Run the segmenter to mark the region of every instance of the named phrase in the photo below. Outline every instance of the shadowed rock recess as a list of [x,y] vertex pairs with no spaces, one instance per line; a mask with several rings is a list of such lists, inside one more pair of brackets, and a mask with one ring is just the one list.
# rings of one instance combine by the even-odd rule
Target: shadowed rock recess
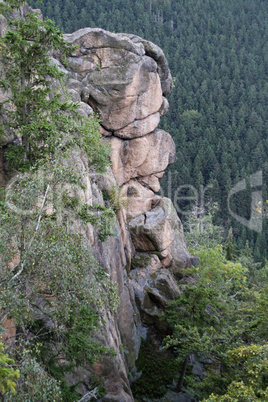
[[156,45],[137,36],[128,34],[115,34],[99,29],[86,28],[65,36],[69,42],[77,45],[76,53],[69,57],[68,69],[64,68],[57,59],[53,60],[66,75],[68,92],[73,100],[79,103],[80,115],[87,117],[94,111],[98,113],[101,119],[101,132],[105,141],[109,141],[111,148],[111,167],[104,176],[96,176],[89,171],[85,156],[75,155],[77,168],[83,171],[85,190],[81,194],[82,200],[90,205],[104,205],[103,193],[113,191],[116,186],[121,188],[122,205],[117,212],[117,222],[114,228],[115,236],[110,237],[104,242],[99,242],[98,233],[89,222],[84,233],[89,246],[99,259],[101,264],[113,281],[117,282],[121,303],[115,315],[106,311],[106,325],[102,335],[104,344],[115,349],[117,356],[106,358],[93,367],[80,368],[69,377],[69,382],[74,384],[81,381],[77,391],[84,396],[91,388],[92,375],[101,377],[108,394],[99,400],[125,402],[134,401],[130,386],[129,378],[136,379],[135,359],[137,359],[142,338],[163,337],[168,329],[163,317],[166,304],[180,293],[175,277],[180,277],[182,269],[192,266],[195,260],[188,252],[184,237],[182,225],[171,201],[156,194],[160,188],[159,179],[163,177],[166,167],[176,160],[175,145],[170,134],[157,128],[161,117],[168,112],[168,102],[166,97],[170,91],[172,79],[163,51]]

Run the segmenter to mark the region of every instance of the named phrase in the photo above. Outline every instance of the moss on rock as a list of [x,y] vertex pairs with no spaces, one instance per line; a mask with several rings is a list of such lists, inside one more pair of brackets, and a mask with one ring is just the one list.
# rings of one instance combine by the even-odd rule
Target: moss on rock
[[136,253],[134,257],[132,258],[131,263],[131,268],[132,270],[138,268],[142,269],[146,268],[149,264],[152,258],[150,254],[144,253]]

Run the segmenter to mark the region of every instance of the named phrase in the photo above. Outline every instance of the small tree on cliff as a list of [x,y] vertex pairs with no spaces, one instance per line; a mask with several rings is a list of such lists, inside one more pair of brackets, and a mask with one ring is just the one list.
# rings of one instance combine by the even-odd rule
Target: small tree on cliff
[[[1,68],[0,87],[6,94],[6,98],[1,104],[3,127],[1,133],[3,137],[12,134],[16,139],[16,145],[9,145],[5,151],[5,157],[13,177],[8,187],[1,192],[0,203],[0,282],[1,286],[0,303],[0,330],[7,319],[17,327],[17,340],[25,347],[31,341],[27,348],[33,349],[33,345],[39,345],[39,358],[55,377],[59,378],[64,368],[58,369],[57,362],[63,356],[69,363],[64,369],[71,370],[73,363],[82,364],[86,361],[94,361],[99,354],[107,353],[107,349],[91,337],[92,331],[98,329],[101,310],[105,308],[115,310],[117,303],[116,288],[90,253],[82,235],[73,230],[73,218],[80,219],[80,227],[85,223],[99,224],[103,239],[110,232],[106,230],[106,221],[111,221],[114,215],[111,210],[99,206],[97,210],[82,203],[74,194],[85,189],[82,172],[77,171],[75,157],[82,152],[87,156],[89,167],[103,173],[108,163],[109,149],[104,145],[98,130],[98,121],[94,116],[87,120],[79,116],[76,103],[62,100],[63,92],[56,89],[61,87],[64,76],[51,61],[47,54],[59,49],[63,57],[74,49],[65,42],[63,36],[50,21],[41,21],[36,14],[30,13],[15,21],[9,21],[10,28],[0,42]],[[6,1],[4,5],[17,6],[25,3],[20,1]],[[30,381],[30,374],[25,373],[25,381]],[[22,385],[19,389],[23,394],[26,388]]]
[[[4,118],[1,135],[15,134],[18,139],[16,146],[10,146],[6,156],[11,167],[22,171],[37,163],[53,156],[58,149],[65,150],[76,145],[81,147],[86,151],[90,164],[96,166],[99,171],[104,171],[107,164],[109,151],[100,140],[100,135],[96,129],[97,125],[93,117],[90,119],[80,118],[77,112],[77,105],[72,102],[62,100],[64,97],[62,84],[65,74],[61,72],[48,56],[53,51],[60,49],[63,64],[68,52],[74,51],[74,48],[65,42],[63,35],[50,20],[41,21],[37,14],[29,13],[21,19],[9,21],[10,29],[1,40],[0,53],[1,66],[0,87],[8,94],[7,99],[0,104]],[[56,91],[55,86],[62,89],[61,93]]]

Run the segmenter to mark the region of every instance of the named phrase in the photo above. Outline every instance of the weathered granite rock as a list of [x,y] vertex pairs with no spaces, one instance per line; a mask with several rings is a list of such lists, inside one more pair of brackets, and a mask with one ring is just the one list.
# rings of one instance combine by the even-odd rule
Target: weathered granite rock
[[[67,77],[70,93],[73,99],[81,100],[101,116],[101,133],[111,145],[111,155],[112,169],[104,176],[90,181],[93,202],[103,203],[101,190],[113,189],[115,185],[121,186],[121,194],[124,206],[116,212],[121,234],[116,224],[117,236],[103,244],[97,241],[95,231],[91,244],[101,264],[118,284],[120,303],[116,318],[110,317],[105,331],[108,342],[120,355],[119,372],[110,360],[99,365],[99,373],[104,379],[108,393],[102,401],[133,401],[126,374],[126,368],[135,373],[135,360],[138,355],[141,339],[149,334],[148,327],[162,336],[168,331],[168,325],[164,318],[164,310],[167,303],[178,295],[180,291],[172,272],[179,276],[183,268],[191,266],[194,262],[186,247],[181,223],[170,200],[164,199],[155,194],[160,188],[159,180],[163,175],[168,164],[175,162],[175,145],[170,135],[162,130],[157,129],[160,117],[167,113],[169,106],[166,96],[171,88],[172,80],[163,51],[157,46],[134,35],[109,33],[101,29],[86,28],[66,36],[67,40],[79,46],[76,53],[70,57]],[[80,106],[82,115],[90,114]],[[126,349],[128,353],[124,356],[122,349]],[[123,345],[120,351],[119,345]]]
[[157,127],[160,118],[159,109],[162,115],[167,109],[167,103],[161,94],[167,94],[171,79],[166,60],[161,49],[147,41],[142,41],[141,38],[123,34],[115,34],[99,29],[86,28],[65,36],[67,40],[79,46],[77,53],[69,58],[69,68],[72,78],[82,82],[84,89],[82,89],[82,99],[86,101],[100,114],[104,128],[113,132],[118,136],[124,138],[133,138],[142,136],[152,131]]
[[187,249],[183,232],[183,228],[172,202],[167,198],[163,198],[156,207],[142,215],[137,216],[129,222],[130,231],[133,243],[137,251],[155,252],[163,262],[164,266],[170,266],[174,274],[180,275],[181,269],[192,266],[192,257]]
[[[110,236],[106,241],[100,242],[97,229],[89,223],[83,224],[78,220],[72,223],[72,230],[80,233],[84,235],[85,243],[99,261],[102,267],[109,276],[111,280],[117,284],[118,292],[120,299],[120,305],[117,314],[114,314],[109,311],[104,312],[105,323],[99,325],[102,327],[100,332],[96,333],[96,337],[107,347],[116,351],[116,358],[107,356],[100,362],[94,366],[87,366],[85,370],[78,368],[72,375],[67,378],[70,383],[76,383],[80,380],[84,385],[78,388],[78,392],[82,395],[86,394],[91,388],[91,379],[92,375],[96,376],[104,379],[103,385],[105,386],[107,393],[101,400],[106,401],[118,400],[123,402],[128,401],[133,401],[133,397],[130,389],[128,378],[128,368],[132,368],[138,355],[139,347],[139,339],[135,322],[133,320],[135,305],[131,300],[128,289],[125,284],[125,280],[127,273],[122,268],[126,263],[125,253],[122,258],[122,247],[125,240],[122,235],[121,228],[118,221],[115,216],[115,221],[113,226],[114,236]],[[65,162],[71,167],[75,168],[80,175],[83,186],[72,193],[70,191],[69,195],[79,198],[82,202],[91,206],[98,205],[105,205],[102,189],[112,188],[115,184],[115,180],[111,169],[108,169],[106,174],[101,176],[97,176],[89,170],[87,158],[84,154],[77,152],[73,152],[69,161]],[[124,348],[129,352],[127,361],[124,353]]]
[[125,209],[126,216],[128,221],[133,218],[145,213],[151,210],[153,206],[155,206],[160,200],[162,198],[149,189],[142,186],[139,182],[134,180],[130,180],[129,182],[125,184],[122,188],[122,195],[127,202],[127,205]]
[[94,49],[94,50],[107,48],[123,50],[133,53],[140,56],[145,54],[143,46],[139,43],[135,44],[128,36],[127,34],[117,34],[109,32],[99,28],[83,28],[71,34],[66,34],[65,36],[66,40],[79,46],[78,53],[86,55],[91,53],[86,51],[89,49]]
[[147,116],[143,119],[136,119],[125,127],[119,130],[116,130],[114,134],[120,138],[127,139],[137,138],[138,137],[142,137],[151,132],[157,127],[160,121],[160,115],[157,111],[157,113],[151,114]]
[[[163,130],[157,129],[154,132],[143,137],[125,141],[115,137],[110,137],[111,147],[111,159],[113,171],[118,185],[120,186],[133,178],[138,178],[143,177],[140,181],[149,187],[155,192],[159,191],[159,184],[158,175],[162,176],[164,171],[168,165],[175,162],[176,158],[174,141],[172,139],[170,135]],[[149,175],[151,178],[146,179]]]
[[136,304],[134,302],[134,294],[130,295],[130,290],[128,286],[125,286],[120,298],[121,302],[117,311],[117,315],[119,318],[118,322],[118,326],[120,334],[122,341],[122,345],[124,345],[124,349],[128,351],[125,357],[128,366],[130,370],[135,366],[135,362],[138,357],[138,354],[141,342],[140,337],[138,330],[138,325],[137,314],[138,312]]
[[77,91],[73,89],[68,89],[67,93],[71,100],[71,101],[75,102],[79,102],[81,101],[81,97]]
[[151,42],[144,40],[144,39],[132,34],[126,34],[134,43],[139,44],[141,43],[144,47],[146,54],[151,57],[156,61],[158,65],[158,69],[162,87],[163,95],[166,96],[170,93],[172,85],[172,79],[171,75],[166,58],[162,49],[155,44]]
[[147,176],[143,176],[137,177],[137,180],[144,186],[149,188],[153,191],[156,192],[160,191],[161,186],[160,185],[159,179],[163,177],[164,173],[165,172],[160,172],[158,173],[152,174]]
[[163,97],[163,101],[161,107],[159,111],[161,117],[165,116],[168,112],[169,108],[169,103],[167,99],[168,98]]
[[80,115],[87,118],[91,116],[93,112],[92,108],[87,104],[83,102],[78,102],[78,111]]
[[132,269],[129,275],[129,282],[128,287],[133,289],[135,296],[135,300],[139,310],[141,318],[143,324],[149,326],[154,326],[161,334],[165,334],[168,328],[168,325],[164,316],[164,309],[168,302],[168,301],[173,300],[181,293],[177,283],[169,270],[163,268],[161,262],[157,256],[146,253],[137,253],[132,261]]
[[[40,10],[38,9],[32,9],[27,3],[23,3],[25,4],[21,5],[19,10],[14,7],[13,6],[12,11],[9,15],[9,19],[19,19],[21,15],[25,15],[29,13],[33,12],[37,13],[39,18],[43,20],[43,17]],[[9,28],[9,26],[6,18],[1,14],[0,15],[0,36],[2,37],[6,33]]]

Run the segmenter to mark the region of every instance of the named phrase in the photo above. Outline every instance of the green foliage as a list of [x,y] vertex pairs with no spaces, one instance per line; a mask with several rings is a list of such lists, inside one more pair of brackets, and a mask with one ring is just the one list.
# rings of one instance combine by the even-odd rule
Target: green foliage
[[[1,73],[0,86],[7,94],[6,98],[1,104],[6,123],[2,128],[2,135],[14,133],[20,139],[19,152],[15,153],[13,149],[9,148],[8,159],[15,169],[25,170],[28,166],[29,162],[34,163],[39,159],[52,154],[61,141],[55,139],[54,131],[56,126],[50,111],[55,112],[62,125],[63,113],[68,105],[59,101],[59,94],[49,99],[49,94],[52,93],[51,79],[61,79],[63,75],[59,71],[56,66],[52,64],[47,56],[48,52],[56,49],[63,48],[63,53],[67,51],[68,47],[65,43],[63,36],[58,29],[54,27],[51,21],[41,21],[36,14],[29,13],[21,19],[9,21],[10,28],[2,38],[0,43],[1,55]],[[24,151],[24,159],[19,156]]]
[[[268,372],[266,361],[267,346],[262,344],[267,338],[267,267],[257,269],[248,246],[239,257],[235,254],[226,253],[226,246],[217,245],[210,248],[209,243],[201,247],[196,245],[194,252],[201,259],[198,267],[184,271],[184,278],[179,282],[182,292],[177,299],[169,304],[166,314],[168,320],[173,328],[172,336],[167,336],[164,341],[166,348],[172,348],[178,356],[179,361],[186,363],[190,355],[194,355],[196,359],[211,361],[211,365],[206,365],[204,378],[198,382],[194,381],[191,375],[186,375],[185,380],[189,391],[199,398],[206,396],[208,401],[246,400],[265,400],[267,391],[267,376]],[[202,233],[206,239],[210,232],[210,225],[205,225]],[[227,244],[230,251],[232,247],[230,235]],[[185,374],[181,371],[182,385]],[[214,367],[221,367],[220,371]],[[210,395],[213,390],[214,394]]]
[[104,385],[104,378],[102,377],[100,377],[95,374],[93,374],[91,378],[91,384],[93,389],[97,388],[97,394],[98,398],[101,398],[105,396],[107,392],[107,391]]
[[141,268],[146,268],[150,262],[151,258],[151,255],[149,254],[143,254],[139,253],[141,254],[136,254],[131,260],[131,269]]
[[201,247],[207,248],[211,248],[218,245],[222,241],[223,235],[223,228],[214,224],[213,220],[215,215],[218,211],[218,206],[219,205],[215,204],[211,206],[206,208],[202,208],[194,207],[191,212],[187,217],[184,226],[185,234],[188,246],[193,252]]
[[226,259],[231,261],[236,259],[238,255],[238,252],[234,243],[233,244],[233,240],[232,227],[229,231],[228,235],[224,244],[224,248],[226,253]]
[[116,212],[120,210],[121,208],[125,208],[127,205],[127,199],[122,193],[123,189],[118,187],[119,186],[114,186],[110,188],[103,190],[103,196],[104,200],[109,201],[110,204],[112,209]]
[[69,196],[67,191],[64,191],[62,198],[62,201],[65,208],[67,208],[76,214],[81,219],[83,223],[90,223],[98,229],[98,233],[100,241],[103,242],[110,236],[113,236],[115,233],[112,228],[115,223],[115,214],[112,208],[99,205],[90,206],[90,205],[82,203],[77,197]]
[[56,380],[52,378],[48,375],[37,361],[36,359],[30,356],[29,351],[25,350],[21,354],[19,358],[17,354],[17,359],[16,363],[19,367],[20,371],[20,379],[17,385],[17,395],[12,395],[11,393],[7,393],[4,397],[4,402],[28,402],[26,401],[37,402],[41,401],[48,402],[57,402],[63,400],[61,394],[60,390],[59,385]]
[[190,355],[194,355],[196,358],[211,359],[212,354],[214,362],[220,362],[224,365],[224,360],[222,359],[223,345],[234,345],[241,334],[232,321],[236,312],[237,304],[233,297],[235,294],[240,292],[244,285],[246,278],[247,269],[242,267],[240,263],[234,263],[226,260],[221,246],[217,246],[211,249],[201,248],[199,252],[195,250],[196,255],[200,256],[200,264],[197,268],[186,270],[184,274],[193,276],[189,284],[186,276],[185,283],[180,285],[183,293],[174,301],[170,303],[167,309],[167,318],[173,328],[173,332],[171,336],[167,336],[164,341],[165,347],[174,349],[178,355],[181,362],[187,361]]
[[246,401],[244,402],[253,401],[265,401],[268,397],[268,344],[260,345],[256,345],[254,344],[249,346],[241,346],[235,349],[228,351],[228,356],[230,363],[234,364],[237,368],[234,374],[235,379],[228,386],[226,394],[219,396],[213,394],[205,401],[209,402],[216,401],[222,402],[233,401]]
[[[110,148],[108,143],[103,141],[98,129],[100,120],[95,116],[88,118],[78,118],[78,121],[72,126],[68,128],[74,136],[74,140],[76,145],[81,149],[83,149],[87,156],[89,165],[91,169],[93,168],[99,173],[104,173],[108,165],[110,164],[109,159],[110,152]],[[77,110],[75,110],[75,113],[70,115],[74,120],[74,122],[77,115]]]
[[81,365],[88,361],[92,364],[96,363],[98,357],[104,354],[114,355],[114,353],[104,346],[90,335],[91,334],[98,330],[100,324],[99,319],[99,315],[93,308],[87,307],[81,307],[77,315],[72,316],[67,324],[66,332],[66,336],[68,343],[68,353],[70,353],[71,357],[77,363],[75,364]]
[[3,0],[0,4],[0,13],[4,13],[3,14],[9,13],[15,9],[13,8],[17,9],[25,4],[25,0]]
[[19,378],[19,371],[14,369],[12,366],[14,364],[14,360],[9,358],[6,353],[4,355],[4,350],[3,343],[0,343],[0,395],[2,395],[9,391],[13,396],[16,394],[16,382]]
[[[27,14],[19,19],[9,21],[11,28],[0,41],[1,60],[2,64],[0,86],[6,93],[6,100],[1,103],[3,120],[2,135],[14,135],[19,145],[8,147],[4,155],[13,176],[5,190],[1,192],[0,215],[0,281],[1,285],[0,302],[0,327],[6,319],[12,320],[19,331],[19,340],[13,352],[21,374],[19,386],[21,400],[42,400],[46,401],[75,400],[78,394],[64,382],[64,374],[78,365],[94,362],[104,354],[113,352],[104,347],[94,337],[103,325],[103,312],[108,309],[114,312],[118,305],[117,288],[92,255],[90,247],[84,235],[87,221],[80,225],[81,232],[77,233],[76,226],[80,211],[98,215],[99,235],[101,240],[112,234],[110,228],[115,214],[111,209],[100,206],[86,208],[76,195],[85,190],[83,170],[77,167],[82,152],[87,156],[88,169],[103,173],[108,164],[109,148],[103,144],[98,129],[98,119],[94,116],[87,120],[79,116],[76,104],[67,101],[62,86],[63,76],[47,55],[60,49],[62,57],[73,49],[65,42],[61,33],[50,21],[42,21],[34,14]],[[61,382],[58,384],[48,376],[48,372]],[[28,352],[23,353],[24,345],[30,342]],[[60,397],[59,385],[63,391]],[[36,382],[33,376],[39,376]]]
[[9,146],[6,155],[9,169],[24,171],[48,158],[53,159],[59,151],[65,152],[69,149],[82,148],[88,157],[89,165],[96,168],[99,173],[104,172],[108,163],[109,147],[102,142],[101,137],[98,131],[99,122],[96,117],[88,118],[79,117],[76,104],[69,102],[62,88],[64,73],[60,72],[55,64],[47,57],[48,53],[60,49],[63,63],[65,55],[74,49],[66,43],[61,32],[48,20],[41,21],[36,14],[30,13],[20,19],[9,21],[10,28],[0,40],[1,75],[0,80],[0,86],[6,93],[6,98],[1,104],[4,121],[2,128],[2,135],[15,134],[20,144],[16,146]]
[[[12,317],[16,317],[19,324],[24,311],[28,318],[34,314],[34,309],[26,306],[33,304],[37,295],[45,295],[52,300],[44,306],[44,313],[61,314],[61,318],[68,319],[72,303],[93,303],[97,306],[103,306],[102,302],[108,299],[105,295],[106,291],[102,290],[101,285],[96,285],[95,281],[103,280],[109,283],[108,278],[102,275],[101,269],[84,244],[83,236],[70,232],[69,228],[72,223],[73,219],[68,213],[60,210],[51,215],[46,214],[46,208],[59,207],[61,202],[52,204],[54,196],[59,194],[59,183],[56,176],[54,176],[55,182],[49,180],[44,182],[36,175],[24,175],[14,188],[9,197],[9,204],[17,213],[10,209],[6,209],[0,217],[2,231],[0,237],[3,254],[1,261],[1,279],[3,286],[1,296],[1,303],[13,309]],[[20,299],[20,308],[16,300],[12,301],[14,289],[23,294],[24,283],[20,277],[24,277],[31,289],[24,301]],[[20,261],[11,271],[8,267],[10,262],[19,253]],[[42,193],[49,185],[52,191],[55,185],[58,193],[48,192],[46,198]],[[40,210],[41,200],[44,208]],[[88,290],[92,289],[92,295]],[[115,287],[112,292],[116,293]]]
[[142,342],[138,359],[136,365],[138,370],[142,370],[142,376],[132,384],[132,390],[135,398],[141,401],[143,397],[150,398],[160,398],[167,392],[166,386],[172,383],[173,378],[177,373],[180,365],[176,360],[174,356],[170,353],[153,350],[152,346],[148,343]]
[[[32,333],[36,334],[35,342],[38,349],[38,359],[53,378],[57,380],[60,388],[63,401],[74,401],[79,399],[79,394],[75,391],[80,382],[72,385],[68,385],[65,378],[66,374],[72,372],[76,366],[83,366],[89,363],[94,364],[103,356],[115,356],[115,352],[103,346],[101,342],[94,337],[99,330],[101,322],[100,315],[95,309],[90,306],[81,306],[78,310],[75,305],[68,321],[65,324],[60,339],[57,331],[47,331],[47,326],[43,319],[36,320],[31,327]],[[64,356],[64,362],[61,362],[61,356]]]
[[[43,165],[43,170],[18,176],[6,191],[6,202],[2,204],[0,219],[1,230],[0,237],[0,250],[2,254],[0,263],[1,285],[0,304],[2,313],[1,320],[5,317],[15,320],[16,325],[20,327],[20,341],[28,339],[30,334],[31,344],[41,343],[40,363],[58,380],[64,396],[65,400],[74,400],[75,391],[69,388],[63,378],[65,373],[73,370],[75,365],[96,361],[101,355],[112,352],[95,340],[94,336],[100,329],[102,313],[106,308],[115,311],[118,303],[117,288],[93,257],[82,235],[74,233],[71,229],[78,216],[75,210],[79,204],[76,197],[66,196],[65,183],[80,181],[71,168],[71,163],[67,167],[59,163],[52,173],[50,162],[48,166]],[[90,207],[91,211],[106,214],[106,208],[102,206]],[[61,355],[67,363],[63,366],[55,364]],[[72,185],[73,192],[81,187]]]
[[83,205],[78,214],[82,221],[86,223],[90,223],[99,229],[99,238],[101,242],[106,241],[107,237],[112,236],[116,233],[111,229],[115,222],[115,216],[114,211],[110,208],[106,208],[101,206],[93,207],[87,205]]

